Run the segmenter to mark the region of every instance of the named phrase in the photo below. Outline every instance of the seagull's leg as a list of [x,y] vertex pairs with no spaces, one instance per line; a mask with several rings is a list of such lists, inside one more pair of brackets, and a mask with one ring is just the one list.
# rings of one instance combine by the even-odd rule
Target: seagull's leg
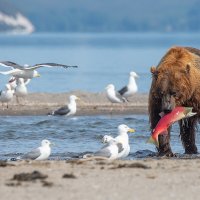
[[7,103],[7,110],[8,108],[8,101]]
[[4,110],[4,103],[2,101],[2,110]]

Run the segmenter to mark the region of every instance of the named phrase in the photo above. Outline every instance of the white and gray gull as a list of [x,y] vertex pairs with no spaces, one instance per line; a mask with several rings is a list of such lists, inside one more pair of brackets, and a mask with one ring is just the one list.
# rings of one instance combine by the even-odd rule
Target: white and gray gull
[[7,67],[11,67],[12,69],[13,70],[5,71],[0,71],[0,74],[6,75],[10,75],[15,77],[18,78],[31,79],[35,77],[39,77],[41,75],[35,70],[42,67],[62,67],[66,69],[70,67],[78,67],[76,66],[71,66],[62,64],[52,63],[44,63],[36,64],[32,66],[26,65],[22,66],[16,63],[9,61],[0,61],[0,66]]
[[46,140],[42,140],[41,145],[41,146],[21,156],[17,157],[17,159],[28,160],[44,160],[48,159],[49,155],[50,157],[51,151],[51,145],[55,145],[54,144],[50,142],[51,141],[44,139]]
[[119,94],[115,89],[115,86],[113,84],[109,84],[105,89],[106,89],[106,95],[108,99],[111,103],[121,103],[126,102],[126,99]]
[[134,132],[135,130],[130,128],[126,125],[124,124],[122,124],[118,126],[118,136],[114,138],[112,136],[106,135],[103,137],[102,142],[107,144],[102,147],[102,148],[93,154],[87,154],[82,157],[84,158],[93,157],[103,157],[109,159],[115,159],[124,158],[128,156],[130,151],[129,138],[127,133],[130,132]]
[[120,95],[127,99],[127,98],[131,96],[138,91],[138,86],[137,86],[135,78],[138,78],[139,77],[136,73],[132,71],[133,72],[130,72],[129,80],[128,85],[123,87],[123,88],[118,91]]
[[49,114],[52,115],[64,115],[68,116],[73,115],[75,114],[77,109],[76,100],[81,99],[79,98],[78,97],[74,95],[70,95],[69,100],[69,104],[60,108],[56,110]]

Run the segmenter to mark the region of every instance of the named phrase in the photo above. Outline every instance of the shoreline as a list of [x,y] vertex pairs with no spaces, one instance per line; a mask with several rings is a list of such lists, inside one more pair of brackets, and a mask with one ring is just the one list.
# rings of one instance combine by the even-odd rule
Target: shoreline
[[154,159],[134,160],[130,161],[124,160],[117,160],[113,161],[109,160],[98,160],[82,161],[78,160],[72,161],[22,161],[16,162],[0,163],[0,174],[1,178],[0,183],[0,191],[2,199],[12,199],[19,200],[23,199],[36,200],[34,199],[41,200],[45,198],[52,200],[58,199],[62,200],[66,199],[73,200],[81,199],[84,200],[93,199],[97,200],[108,199],[113,199],[117,200],[126,199],[145,199],[152,200],[157,199],[168,200],[169,198],[176,199],[198,199],[199,193],[200,178],[198,176],[200,169],[200,163],[199,159],[172,159],[162,158],[160,159]]
[[66,93],[30,93],[24,98],[20,100],[20,104],[17,104],[15,98],[8,104],[8,108],[4,105],[0,110],[0,116],[14,116],[33,115],[37,116],[38,115],[46,115],[54,110],[60,108],[58,107],[65,106],[68,102],[68,97],[72,94],[78,96],[81,100],[77,102],[77,111],[76,116],[89,115],[99,115],[106,114],[104,115],[111,114],[113,115],[118,114],[148,114],[148,94],[141,94],[137,93],[130,98],[128,103],[112,104],[107,100],[105,93],[95,93],[79,91],[73,91]]

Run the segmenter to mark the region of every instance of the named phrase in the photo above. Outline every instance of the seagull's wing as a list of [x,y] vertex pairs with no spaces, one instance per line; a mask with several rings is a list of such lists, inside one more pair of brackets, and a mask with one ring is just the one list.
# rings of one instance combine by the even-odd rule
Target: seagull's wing
[[95,156],[107,157],[107,158],[111,157],[111,153],[109,149],[108,148],[109,144],[105,145],[104,147],[98,151],[94,153],[94,157]]
[[117,98],[118,98],[123,102],[127,102],[127,99],[120,94],[120,93],[116,91],[115,93]]
[[24,69],[24,67],[16,63],[9,61],[0,61],[0,66],[7,67],[12,67],[14,69]]
[[53,112],[53,115],[66,115],[70,112],[70,108],[69,110],[68,106],[64,106],[58,109]]
[[54,63],[43,63],[39,64],[35,64],[34,66],[29,66],[24,68],[27,69],[28,71],[28,69],[32,70],[43,67],[62,67],[66,69],[71,67],[76,68],[79,66],[71,66],[62,64]]
[[34,160],[40,156],[41,154],[40,150],[38,147],[37,149],[33,149],[33,150],[25,154],[20,158],[22,159],[27,159]]
[[121,153],[124,149],[123,144],[122,143],[118,143],[116,144],[118,148],[118,153]]
[[128,91],[128,87],[126,86],[124,87],[118,91],[119,93],[119,94],[123,96],[125,92],[126,93]]

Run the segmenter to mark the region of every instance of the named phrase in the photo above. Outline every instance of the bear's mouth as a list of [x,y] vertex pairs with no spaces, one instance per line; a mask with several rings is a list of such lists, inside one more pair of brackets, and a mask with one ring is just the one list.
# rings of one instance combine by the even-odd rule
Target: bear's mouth
[[166,114],[170,113],[172,110],[173,109],[165,109],[162,111]]

